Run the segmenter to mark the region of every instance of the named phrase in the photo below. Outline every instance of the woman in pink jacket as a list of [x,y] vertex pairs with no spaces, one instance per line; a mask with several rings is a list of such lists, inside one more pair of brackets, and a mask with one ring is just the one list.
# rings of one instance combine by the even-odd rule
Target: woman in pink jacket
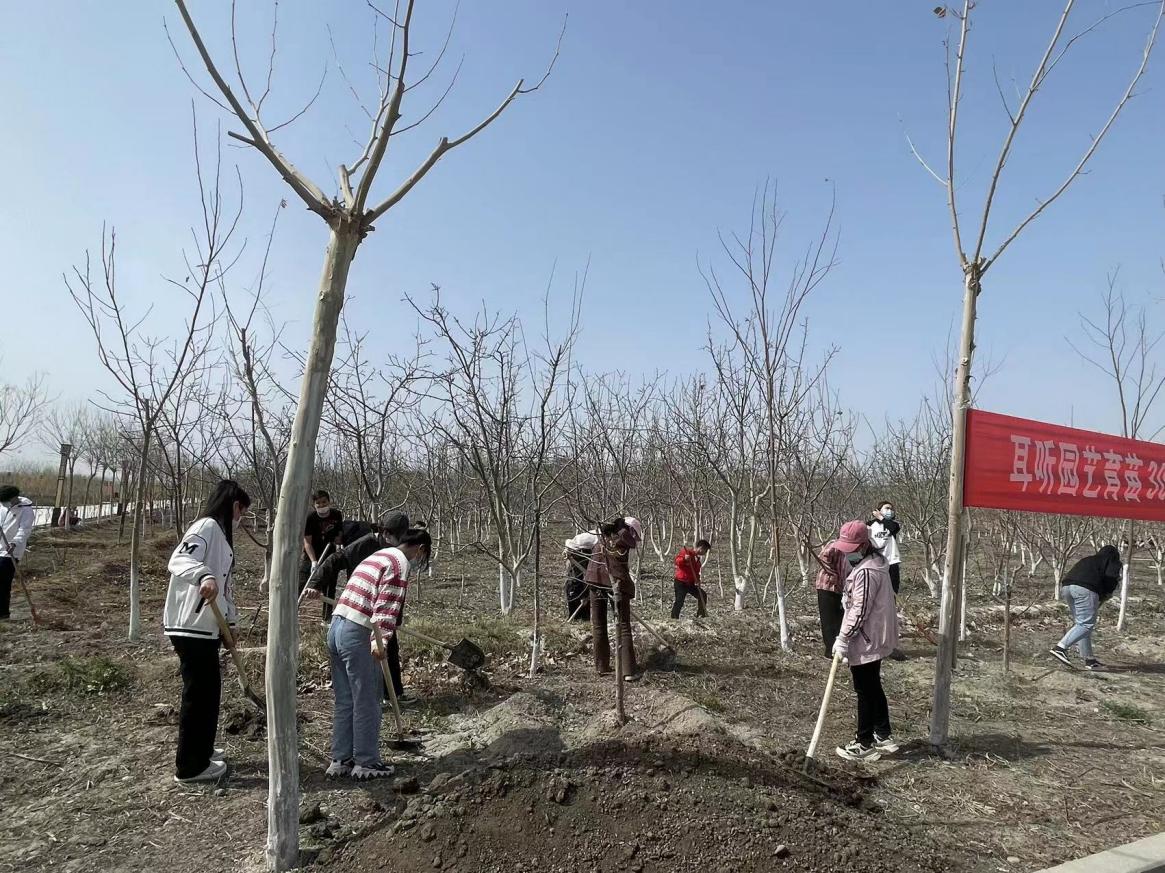
[[837,748],[837,755],[848,760],[876,760],[883,754],[897,752],[899,748],[892,738],[887,700],[882,687],[880,673],[882,660],[895,650],[898,642],[897,619],[894,595],[887,562],[870,540],[868,527],[861,520],[849,522],[842,526],[840,538],[832,545],[846,554],[854,566],[846,580],[844,594],[845,610],[841,628],[833,647],[834,656],[848,659],[858,706],[856,738],[853,742]]

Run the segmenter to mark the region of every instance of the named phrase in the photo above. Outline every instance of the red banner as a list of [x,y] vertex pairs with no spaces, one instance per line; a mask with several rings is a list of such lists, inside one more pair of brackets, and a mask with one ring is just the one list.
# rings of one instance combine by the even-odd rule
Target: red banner
[[1165,445],[1135,440],[975,410],[968,411],[968,438],[965,462],[964,506],[1165,522]]

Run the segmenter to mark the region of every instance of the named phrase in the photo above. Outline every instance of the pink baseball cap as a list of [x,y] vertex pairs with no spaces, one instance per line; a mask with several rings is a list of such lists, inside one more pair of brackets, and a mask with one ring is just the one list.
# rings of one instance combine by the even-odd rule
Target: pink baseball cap
[[842,552],[848,554],[868,546],[870,542],[869,529],[863,521],[855,520],[842,525],[839,538],[831,545]]

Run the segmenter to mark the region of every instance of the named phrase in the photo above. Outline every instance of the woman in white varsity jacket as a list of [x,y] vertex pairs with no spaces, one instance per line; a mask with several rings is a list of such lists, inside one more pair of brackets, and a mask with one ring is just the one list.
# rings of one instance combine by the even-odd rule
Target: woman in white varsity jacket
[[[335,699],[331,763],[326,772],[328,777],[351,776],[358,780],[381,778],[393,774],[393,768],[381,760],[379,748],[383,678],[377,659],[385,654],[377,648],[373,625],[378,627],[385,642],[395,634],[405,599],[410,564],[427,564],[431,551],[431,537],[425,529],[411,528],[401,537],[399,546],[380,549],[369,556],[351,573],[334,609],[328,635],[332,682]],[[318,599],[319,591],[309,587],[306,591],[308,599]]]
[[217,618],[206,603],[213,598],[228,624],[234,624],[237,614],[231,586],[234,562],[233,530],[251,501],[246,492],[234,481],[224,479],[214,488],[197,520],[190,526],[169,560],[170,579],[163,616],[164,629],[179,657],[183,688],[180,714],[175,780],[181,782],[214,781],[226,772],[226,763],[214,748],[221,699],[220,634]]

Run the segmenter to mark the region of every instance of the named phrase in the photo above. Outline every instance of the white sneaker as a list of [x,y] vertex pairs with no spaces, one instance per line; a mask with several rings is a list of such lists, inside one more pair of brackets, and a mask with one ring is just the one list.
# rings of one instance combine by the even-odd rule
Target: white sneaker
[[214,747],[212,751],[211,760],[214,761],[225,761],[225,748],[219,747]]
[[865,746],[855,740],[844,746],[840,746],[835,749],[838,756],[844,759],[854,761],[876,761],[880,759],[880,751],[874,746]]
[[892,736],[878,737],[875,733],[875,741],[874,746],[881,754],[892,754],[899,751],[900,747],[895,741]]
[[201,773],[192,777],[184,778],[174,777],[174,781],[180,784],[188,784],[218,781],[227,771],[227,767],[224,761],[212,760],[207,768]]
[[366,766],[357,764],[353,767],[351,772],[352,778],[358,781],[362,781],[390,777],[394,774],[395,768],[391,765],[381,762]]
[[351,774],[354,762],[350,759],[343,761],[332,760],[329,765],[325,773],[326,778],[332,778],[345,777]]

